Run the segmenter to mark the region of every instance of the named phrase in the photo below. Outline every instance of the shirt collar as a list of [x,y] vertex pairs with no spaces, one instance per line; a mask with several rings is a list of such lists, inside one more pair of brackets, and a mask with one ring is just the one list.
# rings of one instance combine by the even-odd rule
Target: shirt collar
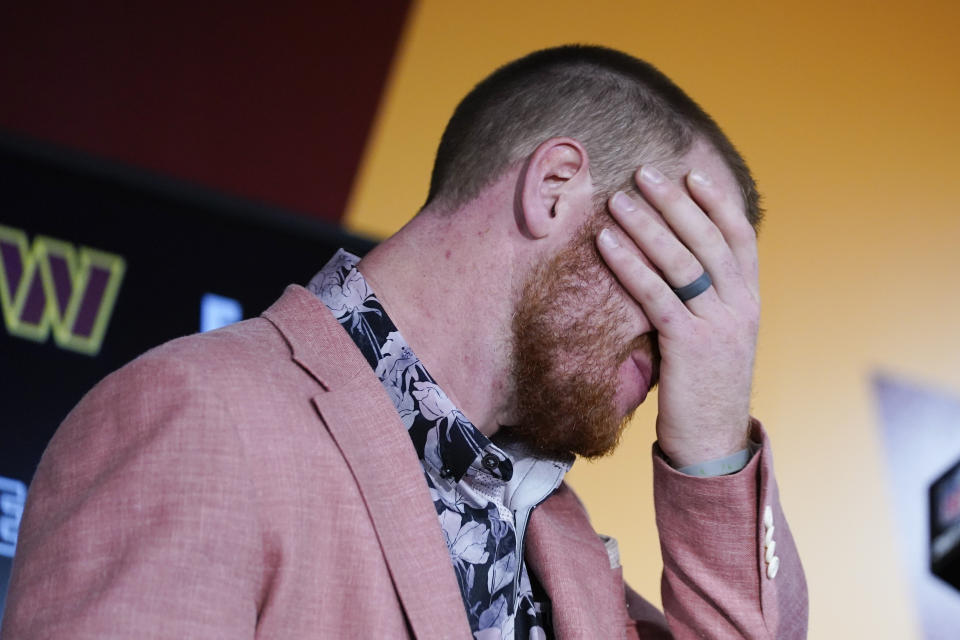
[[310,282],[307,287],[327,306],[357,345],[385,388],[406,427],[422,462],[434,468],[440,476],[458,482],[468,473],[489,475],[508,483],[514,474],[513,459],[477,429],[453,403],[432,377],[388,316],[361,273],[356,268],[360,258],[341,249]]

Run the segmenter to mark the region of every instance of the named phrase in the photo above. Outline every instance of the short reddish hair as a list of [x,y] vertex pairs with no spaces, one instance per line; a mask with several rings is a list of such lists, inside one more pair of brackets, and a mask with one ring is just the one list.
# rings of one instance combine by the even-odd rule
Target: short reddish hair
[[654,163],[668,170],[700,139],[706,140],[723,156],[739,184],[749,219],[756,228],[762,216],[759,194],[745,161],[716,123],[687,94],[651,64],[616,50],[597,46],[570,45],[538,51],[503,66],[479,83],[458,105],[445,130],[436,155],[427,203],[451,210],[470,201],[508,169],[527,157],[542,141],[564,135],[579,140],[589,154],[598,207],[618,189],[633,189],[633,172],[639,164]]

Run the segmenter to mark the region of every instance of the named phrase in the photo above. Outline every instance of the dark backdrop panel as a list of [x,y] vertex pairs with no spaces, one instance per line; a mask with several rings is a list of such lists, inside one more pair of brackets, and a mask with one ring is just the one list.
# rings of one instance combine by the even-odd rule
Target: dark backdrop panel
[[[99,379],[155,345],[199,330],[201,300],[208,292],[240,302],[244,317],[256,316],[279,297],[288,283],[305,284],[339,246],[363,255],[372,245],[370,241],[351,236],[333,226],[216,195],[206,191],[9,138],[0,138],[0,226],[25,233],[32,249],[40,235],[59,240],[79,251],[82,246],[122,257],[126,266],[100,350],[94,356],[60,346],[52,335],[42,342],[12,335],[7,314],[4,319],[6,331],[0,331],[0,398],[3,444],[0,448],[0,494],[7,497],[0,521],[0,556],[16,519],[17,483],[28,485],[43,449],[64,416]],[[10,560],[0,557],[0,594],[5,592]]]
[[408,12],[409,0],[379,0],[375,2],[253,2],[218,0],[170,0],[163,2],[33,0],[29,2],[0,2],[0,128],[213,187],[220,191],[273,204],[336,222],[344,208]]

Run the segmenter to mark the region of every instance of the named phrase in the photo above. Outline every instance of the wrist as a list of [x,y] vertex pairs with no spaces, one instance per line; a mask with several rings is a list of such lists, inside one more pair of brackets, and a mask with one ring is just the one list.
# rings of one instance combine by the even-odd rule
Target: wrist
[[697,437],[687,440],[659,437],[658,446],[673,467],[679,469],[709,461],[724,459],[749,448],[748,442],[749,420],[747,420],[743,429],[738,433],[731,433],[723,437]]
[[739,472],[746,466],[761,447],[759,443],[748,439],[748,447],[724,458],[707,460],[702,462],[682,467],[673,467],[679,472],[685,475],[704,478],[731,475]]

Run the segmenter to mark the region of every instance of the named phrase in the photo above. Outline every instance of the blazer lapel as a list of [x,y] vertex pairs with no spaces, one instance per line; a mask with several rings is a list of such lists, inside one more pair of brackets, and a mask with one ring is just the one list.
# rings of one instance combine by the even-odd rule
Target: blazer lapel
[[565,483],[558,490],[532,513],[527,532],[527,561],[550,597],[554,631],[558,639],[626,638],[626,628],[629,618],[626,607],[624,587],[621,568],[611,568],[608,554],[603,543],[590,524],[582,505]]
[[410,439],[385,393],[363,395],[363,384],[315,395],[314,404],[341,450],[356,479],[376,531],[396,589],[416,637],[425,639],[469,637],[469,626],[451,562],[421,468]]
[[327,390],[313,396],[312,401],[320,417],[342,452],[360,490],[377,535],[397,593],[415,637],[426,639],[441,638],[470,638],[470,630],[457,582],[420,463],[408,434],[395,409],[374,373],[345,331],[316,297],[301,287],[291,286],[282,298],[264,314],[287,338],[295,360]]

